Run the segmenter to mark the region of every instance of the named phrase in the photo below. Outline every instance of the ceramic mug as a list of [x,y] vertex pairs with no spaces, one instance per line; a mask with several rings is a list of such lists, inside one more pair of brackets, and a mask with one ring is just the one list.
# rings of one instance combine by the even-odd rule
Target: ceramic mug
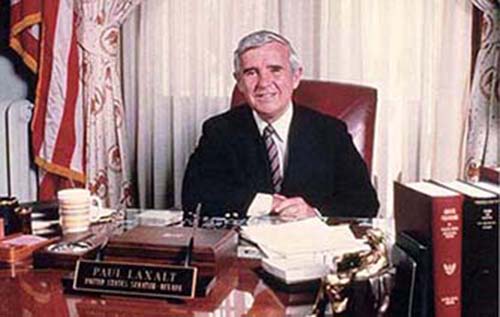
[[60,224],[64,233],[82,232],[88,230],[90,223],[98,220],[102,215],[103,210],[101,201],[99,197],[92,195],[88,189],[78,188],[73,188],[60,190],[57,194],[59,205]]

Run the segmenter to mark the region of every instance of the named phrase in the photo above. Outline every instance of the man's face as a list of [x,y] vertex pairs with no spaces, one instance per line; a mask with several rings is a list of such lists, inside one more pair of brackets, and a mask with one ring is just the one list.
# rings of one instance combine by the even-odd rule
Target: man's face
[[251,107],[255,110],[262,119],[268,122],[273,122],[281,116],[285,111],[291,99],[293,91],[298,86],[302,73],[301,67],[293,73],[290,66],[288,48],[283,44],[276,42],[270,42],[260,47],[249,49],[240,56],[240,72],[235,75],[238,82],[238,87]]

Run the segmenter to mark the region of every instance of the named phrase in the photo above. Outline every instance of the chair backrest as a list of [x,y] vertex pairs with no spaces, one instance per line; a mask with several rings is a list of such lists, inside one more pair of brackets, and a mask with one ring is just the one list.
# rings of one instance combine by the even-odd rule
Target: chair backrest
[[[365,161],[369,171],[371,171],[376,108],[377,98],[377,93],[376,89],[364,86],[341,83],[310,80],[302,80],[299,86],[294,92],[293,99],[295,103],[314,109],[322,113],[335,117],[344,121],[347,125],[349,131],[353,138],[353,142]],[[245,100],[243,96],[235,86],[232,93],[231,107],[238,106],[244,104]]]

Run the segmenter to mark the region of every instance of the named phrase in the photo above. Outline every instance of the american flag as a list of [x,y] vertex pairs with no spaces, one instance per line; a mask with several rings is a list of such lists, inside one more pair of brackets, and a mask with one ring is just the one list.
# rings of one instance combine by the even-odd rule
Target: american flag
[[10,45],[21,57],[26,64],[37,76],[37,81],[35,99],[35,111],[31,126],[32,134],[32,144],[35,161],[41,171],[39,199],[44,200],[52,199],[58,187],[68,187],[61,184],[61,180],[67,180],[71,182],[85,183],[85,141],[84,110],[81,101],[78,52],[76,33],[77,19],[74,10],[74,0],[11,0],[11,22]]

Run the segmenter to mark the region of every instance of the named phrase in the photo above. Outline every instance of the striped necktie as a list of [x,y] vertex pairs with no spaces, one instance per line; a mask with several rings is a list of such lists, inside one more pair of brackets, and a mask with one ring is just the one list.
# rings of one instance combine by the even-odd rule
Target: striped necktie
[[265,144],[267,149],[272,179],[273,188],[277,193],[281,191],[282,177],[280,167],[280,163],[277,146],[272,137],[272,135],[276,133],[272,126],[268,125],[263,132],[263,136]]

